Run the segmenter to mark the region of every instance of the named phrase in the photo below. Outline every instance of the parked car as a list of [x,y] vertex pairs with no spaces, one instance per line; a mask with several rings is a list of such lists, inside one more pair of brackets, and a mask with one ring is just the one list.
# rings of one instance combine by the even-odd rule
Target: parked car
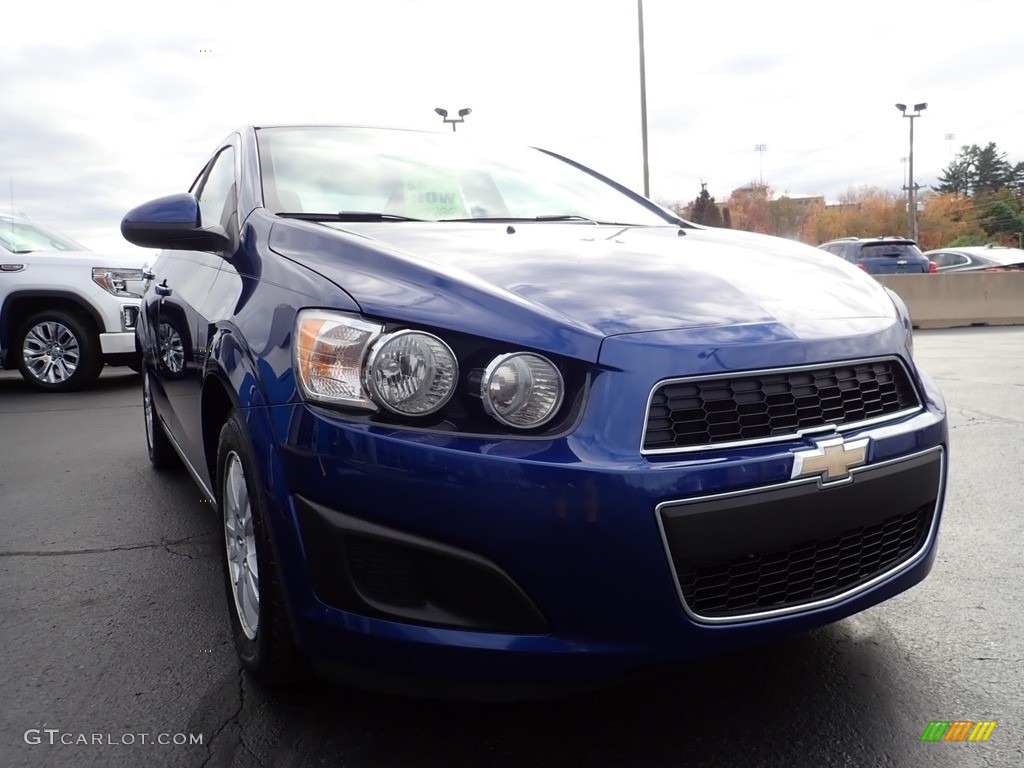
[[928,273],[937,271],[937,267],[924,255],[913,240],[896,237],[862,238],[850,237],[826,242],[819,247],[855,265],[869,274],[903,274]]
[[973,246],[937,249],[926,252],[925,256],[935,263],[939,272],[956,271],[1001,271],[1024,270],[1024,249],[1005,247],[991,244],[984,246]]
[[88,386],[98,377],[104,364],[139,366],[135,341],[135,326],[138,315],[142,286],[142,268],[145,257],[124,256],[114,257],[94,253],[64,235],[24,217],[0,216],[0,367],[17,368],[28,383],[43,391],[65,391]]
[[144,359],[143,404],[149,458],[158,469],[181,459],[222,521],[225,584],[236,647],[243,667],[267,684],[288,684],[310,668],[353,685],[439,694],[486,695],[480,685],[526,696],[607,683],[620,677],[729,651],[834,622],[894,596],[922,580],[932,567],[945,490],[947,431],[944,399],[912,359],[911,322],[903,302],[861,271],[792,241],[693,225],[577,163],[545,151],[498,146],[452,134],[325,126],[248,127],[228,135],[186,192],[148,202],[125,214],[121,232],[133,244],[163,248],[148,277],[138,330]]

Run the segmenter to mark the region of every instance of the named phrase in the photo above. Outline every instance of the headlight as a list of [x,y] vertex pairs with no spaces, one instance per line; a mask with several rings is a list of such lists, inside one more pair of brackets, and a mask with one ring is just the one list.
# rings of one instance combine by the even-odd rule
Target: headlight
[[406,416],[418,416],[434,413],[445,405],[453,394],[458,378],[458,365],[454,354],[447,344],[433,335],[416,331],[404,330],[381,337],[372,345],[364,373],[364,382],[374,401],[395,414]]
[[382,326],[348,314],[315,310],[302,310],[297,316],[295,338],[295,362],[298,378],[303,394],[309,399],[345,406],[375,410],[374,405],[362,387],[362,367],[365,353],[371,343],[383,330]]
[[141,294],[129,290],[128,281],[142,282],[142,269],[127,269],[100,267],[93,267],[92,272],[92,278],[95,283],[110,293],[116,296],[139,298]]
[[530,353],[512,353],[497,357],[488,365],[481,380],[480,392],[486,412],[502,424],[517,428],[527,429],[543,425],[554,416],[561,404],[564,394],[563,378],[553,363],[541,356]]

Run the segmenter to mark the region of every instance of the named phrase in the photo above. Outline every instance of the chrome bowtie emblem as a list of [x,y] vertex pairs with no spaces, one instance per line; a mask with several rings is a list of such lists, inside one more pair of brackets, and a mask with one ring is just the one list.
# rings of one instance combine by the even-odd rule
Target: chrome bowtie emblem
[[824,485],[830,483],[849,479],[851,468],[866,464],[870,438],[863,438],[847,442],[841,437],[817,441],[815,448],[795,452],[791,480],[815,476],[820,476],[820,483]]

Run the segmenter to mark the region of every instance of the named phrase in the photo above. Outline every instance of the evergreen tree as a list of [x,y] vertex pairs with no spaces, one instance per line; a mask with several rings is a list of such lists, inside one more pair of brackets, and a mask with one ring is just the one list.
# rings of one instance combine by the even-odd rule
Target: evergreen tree
[[1024,232],[1024,211],[1020,198],[1015,199],[1004,192],[1002,195],[993,195],[979,211],[978,222],[988,235],[997,241],[1006,240],[1011,241],[1017,233]]
[[715,199],[708,192],[706,188],[706,183],[701,183],[701,191],[699,195],[691,206],[691,218],[694,223],[714,227],[721,227],[723,222],[721,212],[715,203]]
[[1018,162],[1012,169],[1009,186],[1012,192],[1019,198],[1024,196],[1024,162]]
[[940,184],[934,189],[941,193],[954,193],[972,197],[978,195],[990,194],[1013,185],[1018,170],[1006,160],[1006,154],[999,151],[994,141],[983,148],[976,145],[964,145],[958,154],[940,176]]

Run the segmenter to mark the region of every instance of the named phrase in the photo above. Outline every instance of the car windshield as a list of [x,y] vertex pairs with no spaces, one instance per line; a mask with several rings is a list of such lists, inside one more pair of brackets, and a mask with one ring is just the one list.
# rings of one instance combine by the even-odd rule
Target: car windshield
[[916,258],[924,256],[917,246],[909,243],[879,243],[877,244],[863,244],[861,251],[861,258],[880,257],[902,258],[911,257]]
[[84,251],[89,250],[80,244],[52,230],[30,221],[5,217],[0,217],[0,244],[7,250],[13,253],[27,253],[35,251]]
[[651,225],[664,225],[673,221],[668,214],[662,215],[591,174],[541,150],[481,142],[454,135],[386,129],[324,127],[263,128],[257,131],[265,206],[274,213],[341,216],[343,220],[399,221],[405,220],[552,220]]

